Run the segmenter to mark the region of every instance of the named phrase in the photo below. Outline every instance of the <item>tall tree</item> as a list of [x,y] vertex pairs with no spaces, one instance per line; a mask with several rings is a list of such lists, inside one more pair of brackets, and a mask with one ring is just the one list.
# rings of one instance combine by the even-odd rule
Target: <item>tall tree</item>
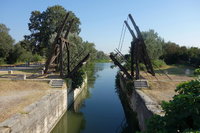
[[167,42],[163,47],[164,51],[164,53],[162,57],[167,64],[177,64],[179,61],[179,49],[180,49],[179,45],[178,45],[175,43],[171,42]]
[[8,58],[9,53],[13,46],[14,41],[10,35],[9,34],[9,28],[5,27],[7,26],[3,24],[0,24],[0,56],[1,60],[6,61],[7,56]]
[[189,63],[196,67],[200,67],[200,49],[196,47],[192,47],[188,50],[189,58]]
[[159,59],[159,58],[163,53],[163,48],[164,40],[160,37],[158,36],[158,32],[157,34],[154,30],[151,29],[151,30],[143,32],[142,33],[147,49],[147,51],[150,57],[150,59]]
[[44,11],[43,12],[37,11],[33,11],[29,20],[30,20],[30,23],[28,23],[29,29],[31,32],[31,34],[27,36],[25,36],[25,40],[31,40],[31,42],[35,42],[31,45],[34,45],[36,51],[41,55],[47,55],[48,49],[52,48],[51,47],[52,39],[53,41],[57,33],[58,29],[61,24],[61,23],[67,12],[70,12],[70,15],[68,20],[66,24],[64,29],[66,30],[69,25],[69,23],[73,18],[74,20],[74,22],[70,32],[79,34],[80,30],[79,25],[80,25],[80,21],[79,18],[76,17],[74,13],[70,11],[66,11],[63,7],[59,5],[54,5],[56,6],[49,7]]

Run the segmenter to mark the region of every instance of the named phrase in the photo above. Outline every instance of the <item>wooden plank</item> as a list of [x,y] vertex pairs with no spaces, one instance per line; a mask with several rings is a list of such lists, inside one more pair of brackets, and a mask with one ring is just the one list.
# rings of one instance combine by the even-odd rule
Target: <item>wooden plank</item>
[[59,29],[57,33],[57,35],[52,45],[52,49],[50,54],[46,62],[45,67],[44,74],[46,74],[49,68],[49,66],[55,59],[55,52],[57,49],[56,44],[57,46],[57,42],[63,31],[65,25],[69,16],[69,13],[67,13],[64,20]]
[[148,88],[149,86],[147,80],[135,80],[134,83],[134,87],[137,88]]
[[131,15],[130,13],[129,15],[128,15],[136,31],[138,39],[139,39],[139,45],[141,45],[141,51],[140,51],[142,55],[143,56],[141,56],[148,72],[154,76],[155,76],[155,72],[154,71],[149,57],[146,49],[146,44],[145,46],[144,40],[141,33],[139,28],[136,24],[132,16]]
[[89,53],[78,63],[77,67],[76,65],[75,67],[67,76],[67,77],[71,77],[83,64],[83,63],[87,61],[90,55]]
[[72,26],[74,22],[74,19],[72,19],[69,23],[69,28],[68,28],[66,33],[64,37],[66,39],[67,39]]
[[110,54],[110,58],[113,60],[114,64],[118,66],[124,73],[129,79],[133,79],[131,75],[130,75],[126,69],[126,68],[123,67],[117,60],[118,59],[115,59],[114,55]]

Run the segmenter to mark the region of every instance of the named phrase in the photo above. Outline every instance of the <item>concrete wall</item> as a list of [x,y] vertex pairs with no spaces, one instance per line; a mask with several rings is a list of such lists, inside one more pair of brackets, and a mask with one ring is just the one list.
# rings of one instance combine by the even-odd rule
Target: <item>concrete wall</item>
[[85,87],[87,86],[87,75],[86,78],[85,78],[83,83],[81,87],[80,85],[80,87],[73,90],[69,89],[68,89],[67,104],[67,108],[69,108],[77,98]]
[[21,112],[12,116],[8,119],[1,123],[0,124],[0,133],[46,133],[50,132],[60,119],[66,111],[75,100],[81,92],[86,84],[87,84],[87,79],[85,79],[85,81],[82,86],[76,89],[69,91],[70,89],[51,90],[49,94],[44,96],[38,101],[28,106]]
[[150,118],[154,113],[159,114],[161,111],[158,104],[152,100],[145,94],[140,90],[136,89],[132,86],[131,90],[132,89],[133,90],[131,94],[128,92],[127,83],[128,80],[121,74],[120,75],[120,84],[122,91],[126,96],[127,99],[129,103],[129,105],[132,110],[133,111],[137,113],[137,117],[141,131],[145,131],[146,129],[146,120]]
[[66,90],[61,90],[51,91],[47,96],[46,94],[43,98],[38,101],[26,107],[23,111],[19,113],[14,115],[10,118],[1,123],[0,124],[1,130],[0,128],[0,133],[47,133],[53,126],[60,117],[65,113],[67,105],[67,100],[66,102],[67,96],[67,90],[65,89]]

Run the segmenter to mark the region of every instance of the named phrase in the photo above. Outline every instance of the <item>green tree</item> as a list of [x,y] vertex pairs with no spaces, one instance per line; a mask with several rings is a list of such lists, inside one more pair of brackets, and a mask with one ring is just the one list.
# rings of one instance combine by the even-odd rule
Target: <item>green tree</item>
[[107,55],[102,51],[98,51],[96,55],[96,60],[109,60],[110,59],[108,55]]
[[157,33],[153,30],[151,28],[151,30],[144,32],[142,32],[142,33],[144,40],[144,41],[146,45],[148,54],[151,60],[152,59],[159,59],[162,54],[163,54],[163,49],[164,41],[159,35],[158,37],[158,33]]
[[194,75],[199,76],[200,76],[200,68],[197,68],[196,70],[195,68]]
[[9,29],[5,26],[7,25],[1,24],[0,25],[0,58],[1,62],[6,62],[6,58],[9,56],[9,52],[12,50],[14,41],[10,35],[9,34]]
[[86,53],[90,53],[90,61],[95,61],[96,60],[97,50],[95,48],[95,44],[93,43],[91,43],[87,41],[84,41],[86,42],[82,42],[84,43],[82,44],[84,49]]
[[69,25],[69,20],[70,22],[73,18],[74,19],[74,23],[72,27],[70,32],[73,33],[77,33],[77,35],[80,31],[80,27],[79,29],[80,22],[79,18],[76,17],[74,13],[70,11],[66,11],[63,7],[59,5],[54,5],[56,6],[49,7],[44,11],[42,12],[38,11],[34,11],[31,13],[30,22],[28,25],[31,32],[31,35],[25,36],[25,40],[29,40],[34,43],[31,44],[34,45],[35,49],[38,53],[39,54],[43,56],[44,55],[48,56],[47,55],[48,50],[51,48],[51,41],[54,40],[55,37],[57,33],[59,26],[60,28],[61,23],[67,12],[71,13],[70,14],[69,18],[66,24],[64,29],[66,30]]
[[192,47],[188,50],[189,56],[189,62],[188,60],[189,64],[191,64],[195,67],[199,67],[200,65],[200,49],[196,47]]
[[19,43],[21,46],[21,47],[30,52],[33,54],[36,54],[37,53],[36,48],[35,44],[34,46],[35,41],[34,40],[30,40],[25,38],[25,39],[19,42]]
[[167,42],[163,47],[164,51],[164,53],[162,57],[163,60],[164,58],[164,61],[168,64],[177,64],[179,60],[179,55],[178,57],[179,53],[178,55],[179,51],[180,48],[179,45],[176,44],[171,42]]
[[29,51],[28,51],[21,46],[20,43],[17,43],[9,54],[8,59],[8,63],[11,64],[18,62],[22,62],[31,61],[32,56],[33,57],[31,52]]

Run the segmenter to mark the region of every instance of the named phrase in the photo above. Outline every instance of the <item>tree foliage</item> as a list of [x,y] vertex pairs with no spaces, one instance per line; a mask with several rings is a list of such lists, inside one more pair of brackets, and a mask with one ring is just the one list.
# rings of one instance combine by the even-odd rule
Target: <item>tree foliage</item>
[[197,68],[196,70],[195,68],[194,75],[199,76],[200,76],[200,68]]
[[155,115],[148,121],[148,126],[147,131],[148,133],[163,132],[161,133],[183,132],[189,130],[200,130],[200,88],[200,81],[198,80],[191,80],[193,81],[186,82],[181,84],[177,86],[176,91],[178,94],[174,96],[172,100],[168,102],[164,102],[162,103],[162,107],[165,112],[165,116],[161,116]]
[[183,46],[179,46],[178,44],[170,42],[169,42],[165,43],[165,44],[163,48],[164,49],[164,53],[161,58],[165,60],[164,61],[168,64],[186,64],[191,65],[195,67],[198,67],[200,64],[200,49],[196,47],[186,48],[188,47]]
[[142,32],[142,33],[144,40],[144,41],[146,45],[148,54],[150,58],[150,59],[155,60],[155,59],[159,59],[162,54],[163,54],[163,49],[164,41],[159,35],[158,37],[158,33],[157,33],[153,30],[151,28],[151,30],[144,32]]
[[32,62],[30,61],[35,62],[37,62],[42,60],[42,57],[36,54],[32,54],[32,53],[21,46],[21,42],[17,43],[16,45],[14,45],[12,50],[11,50],[7,59],[7,63],[12,64],[16,63],[17,62]]
[[109,61],[110,59],[108,55],[107,55],[102,51],[98,51],[96,56],[96,60],[99,61]]
[[25,40],[28,40],[34,43],[31,44],[34,45],[34,51],[37,51],[38,54],[43,55],[47,55],[48,49],[52,48],[51,47],[52,39],[53,41],[57,33],[59,26],[60,28],[61,23],[65,17],[65,16],[67,13],[68,12],[70,13],[69,18],[66,24],[64,29],[66,30],[69,26],[69,22],[73,19],[74,19],[74,22],[70,32],[73,33],[77,33],[77,35],[80,31],[80,27],[79,29],[80,22],[79,18],[77,18],[73,12],[69,11],[66,11],[62,6],[57,5],[50,7],[49,7],[44,11],[42,12],[38,11],[34,11],[31,13],[30,22],[29,24],[28,22],[29,29],[31,32],[31,34],[27,36],[25,36]]
[[5,26],[7,25],[1,24],[0,25],[0,58],[1,62],[6,62],[6,58],[9,56],[9,52],[12,50],[14,41],[10,35],[9,34],[9,29]]
[[[189,65],[195,67],[199,67],[200,65],[200,48],[194,47],[189,47],[181,46],[173,42],[165,42],[154,30],[150,30],[148,31],[142,32],[143,37],[145,42],[148,54],[151,60],[153,65],[156,66],[160,67],[166,64],[178,64]],[[127,55],[126,56],[129,61],[129,62],[124,65],[127,66],[127,69],[130,69],[130,53]]]

